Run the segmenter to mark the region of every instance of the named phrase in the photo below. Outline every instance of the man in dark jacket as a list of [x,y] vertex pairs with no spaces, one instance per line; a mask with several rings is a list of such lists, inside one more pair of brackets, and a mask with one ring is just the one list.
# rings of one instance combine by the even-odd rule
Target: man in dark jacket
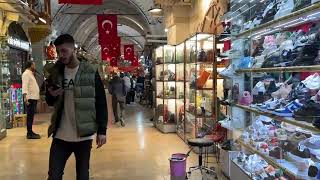
[[[123,116],[125,105],[126,97],[128,89],[125,84],[125,81],[116,74],[114,74],[112,79],[110,82],[108,90],[109,92],[112,96],[112,105],[115,121],[115,123],[118,123],[120,120],[121,126],[125,126]],[[120,116],[119,118],[118,111],[118,103],[120,107]]]
[[73,37],[67,34],[58,37],[54,43],[56,47],[59,58],[58,62],[50,70],[50,74],[47,80],[48,84],[48,89],[46,95],[47,103],[55,108],[48,131],[48,137],[52,135],[53,139],[50,151],[49,165],[48,180],[62,180],[64,169],[66,162],[72,153],[75,153],[77,180],[89,180],[89,165],[91,148],[95,133],[97,133],[96,141],[98,149],[106,143],[107,111],[106,98],[103,84],[96,66],[92,65],[88,61],[80,59],[76,56],[75,47],[75,43]]

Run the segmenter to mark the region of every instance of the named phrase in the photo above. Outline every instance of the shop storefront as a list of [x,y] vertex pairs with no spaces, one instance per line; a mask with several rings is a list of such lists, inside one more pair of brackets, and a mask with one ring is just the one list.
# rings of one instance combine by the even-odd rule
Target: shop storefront
[[230,82],[232,87],[227,90],[228,100],[224,102],[228,111],[228,118],[221,122],[222,126],[228,129],[228,139],[234,143],[225,144],[220,151],[220,160],[223,173],[233,179],[320,179],[319,162],[320,104],[320,68],[319,64],[320,40],[319,22],[320,18],[320,1],[295,1],[291,0],[281,1],[254,1],[244,0],[242,1],[230,1],[230,12],[225,14],[223,23],[225,27],[224,41],[231,41],[231,50],[223,52],[220,56],[229,59],[230,65],[219,74]]
[[[212,35],[204,34],[199,34],[192,36],[175,46],[162,46],[154,51],[154,59],[156,74],[156,105],[157,103],[155,126],[163,132],[176,132],[184,140],[197,137],[210,138],[208,134],[212,133],[213,141],[221,145],[215,147],[220,149],[220,165],[222,172],[232,180],[239,179],[311,179],[320,177],[320,82],[320,6],[319,0],[313,1],[239,0],[241,1],[229,1],[228,12],[221,14],[221,22],[212,26],[216,29],[223,28],[224,32],[214,31]],[[226,131],[224,135],[226,144],[214,139]],[[178,39],[178,34],[170,33],[172,40]],[[171,29],[175,30],[178,25],[170,24]],[[200,27],[207,27],[204,22]]]
[[26,62],[30,59],[30,44],[26,35],[23,29],[20,25],[13,21],[8,28],[8,36],[2,39],[1,44],[1,82],[1,115],[0,119],[1,123],[1,128],[5,133],[5,128],[13,128],[13,118],[15,114],[23,114],[24,110],[22,90],[22,81],[21,77],[24,70]]

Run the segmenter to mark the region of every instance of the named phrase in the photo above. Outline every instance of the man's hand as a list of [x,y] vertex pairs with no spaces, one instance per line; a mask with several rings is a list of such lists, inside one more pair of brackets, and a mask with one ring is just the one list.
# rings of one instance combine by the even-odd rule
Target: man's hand
[[54,97],[56,97],[63,94],[63,89],[62,88],[56,89],[58,90],[53,90],[53,89],[51,86],[48,90],[50,94]]
[[106,135],[97,135],[96,141],[97,147],[97,149],[101,147],[105,144],[106,144]]
[[30,104],[27,98],[24,98],[24,103],[28,106]]

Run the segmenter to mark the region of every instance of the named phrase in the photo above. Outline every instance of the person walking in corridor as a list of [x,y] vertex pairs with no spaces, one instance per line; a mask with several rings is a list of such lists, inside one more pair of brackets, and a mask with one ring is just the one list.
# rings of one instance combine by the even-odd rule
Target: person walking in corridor
[[96,140],[97,148],[101,147],[106,143],[107,115],[107,108],[106,97],[103,84],[96,66],[76,56],[75,41],[71,35],[65,34],[58,37],[54,43],[56,47],[59,59],[50,71],[50,75],[48,79],[48,89],[46,93],[46,100],[49,105],[54,105],[55,108],[48,131],[48,136],[53,136],[50,152],[49,163],[48,180],[62,180],[66,163],[71,154],[74,153],[76,161],[76,180],[89,180],[89,165],[92,143],[95,133],[97,133]]
[[[125,86],[125,81],[121,78],[115,73],[114,72],[113,78],[110,82],[108,90],[109,90],[109,92],[112,96],[112,105],[115,121],[115,123],[118,123],[120,120],[121,126],[125,126],[124,117],[123,117],[126,99],[126,97],[128,89],[126,85]],[[120,107],[120,116],[119,118],[118,109],[118,103]]]
[[40,89],[37,82],[34,74],[36,70],[35,65],[35,63],[31,61],[28,61],[26,65],[26,69],[22,75],[22,91],[25,105],[27,114],[27,134],[26,138],[29,139],[39,139],[42,137],[38,134],[34,133],[32,129],[34,118],[35,113],[37,105],[37,102],[40,98]]

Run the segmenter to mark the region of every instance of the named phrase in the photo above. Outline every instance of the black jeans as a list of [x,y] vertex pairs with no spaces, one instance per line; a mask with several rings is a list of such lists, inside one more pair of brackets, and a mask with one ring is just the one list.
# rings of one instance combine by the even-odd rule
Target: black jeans
[[30,99],[28,100],[29,104],[27,106],[26,104],[27,120],[27,130],[28,134],[33,133],[32,128],[33,123],[34,119],[34,117],[37,105],[37,100]]
[[90,156],[92,145],[92,140],[87,140],[79,142],[68,142],[55,138],[54,137],[51,147],[50,152],[49,165],[48,180],[62,180],[66,163],[71,154],[74,153],[76,161],[76,168],[77,180],[89,180],[89,166]]

